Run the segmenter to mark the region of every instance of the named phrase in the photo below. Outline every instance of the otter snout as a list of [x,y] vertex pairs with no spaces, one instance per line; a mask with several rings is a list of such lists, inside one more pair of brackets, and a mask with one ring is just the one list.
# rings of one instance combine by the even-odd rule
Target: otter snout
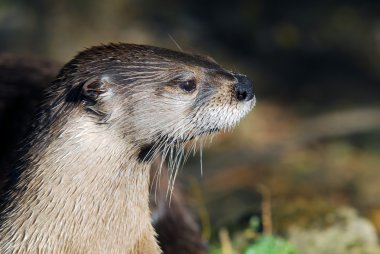
[[253,83],[248,77],[243,75],[237,74],[235,76],[238,82],[236,83],[235,88],[235,94],[238,101],[249,101],[253,99],[254,95],[253,87]]

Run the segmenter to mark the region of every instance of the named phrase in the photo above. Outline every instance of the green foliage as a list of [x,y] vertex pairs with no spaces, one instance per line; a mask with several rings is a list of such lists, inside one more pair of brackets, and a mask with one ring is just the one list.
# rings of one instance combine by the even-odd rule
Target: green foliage
[[211,245],[210,250],[212,254],[223,254],[221,247],[222,246],[216,245]]
[[[246,229],[234,233],[234,237],[231,239],[227,238],[221,239],[221,243],[211,245],[211,254],[236,254],[240,253],[247,254],[296,254],[296,248],[292,244],[281,238],[276,236],[270,235],[263,235],[258,232],[260,224],[260,218],[253,216],[249,221],[248,227]],[[222,247],[224,244],[225,248]]]
[[282,239],[274,236],[262,236],[254,243],[247,247],[247,248],[244,252],[244,254],[296,254],[296,251],[294,246]]

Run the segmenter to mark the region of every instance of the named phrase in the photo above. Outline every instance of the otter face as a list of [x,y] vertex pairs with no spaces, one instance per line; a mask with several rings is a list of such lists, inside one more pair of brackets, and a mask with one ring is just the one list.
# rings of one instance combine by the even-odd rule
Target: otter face
[[[182,66],[177,72],[177,77],[169,81],[163,82],[155,89],[155,97],[153,101],[157,102],[156,107],[160,111],[156,112],[152,111],[145,120],[141,124],[146,125],[148,119],[152,120],[148,126],[156,125],[158,131],[155,135],[167,137],[169,141],[186,141],[194,138],[200,136],[225,129],[231,129],[247,113],[251,110],[255,103],[253,88],[253,83],[245,76],[229,72],[213,64],[213,68],[208,68],[201,66]],[[140,111],[142,105],[139,105],[135,110],[141,114],[147,114]]]
[[104,113],[103,122],[116,127],[129,142],[133,142],[137,146],[151,149],[184,142],[197,137],[221,130],[230,129],[236,125],[240,119],[250,111],[255,103],[255,99],[252,81],[245,76],[224,69],[208,58],[154,47],[125,44],[118,44],[94,48],[81,53],[74,62],[78,67],[77,72],[91,72],[96,78],[83,83],[82,93],[92,102],[87,105],[87,111],[97,114]]

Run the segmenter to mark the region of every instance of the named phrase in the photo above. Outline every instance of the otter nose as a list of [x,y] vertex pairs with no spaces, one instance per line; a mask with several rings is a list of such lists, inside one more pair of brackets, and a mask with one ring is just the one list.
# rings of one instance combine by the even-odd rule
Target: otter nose
[[242,101],[248,101],[252,100],[254,95],[253,90],[253,82],[247,77],[243,75],[237,75],[234,77],[236,77],[238,82],[237,83],[235,86],[235,91],[237,100]]

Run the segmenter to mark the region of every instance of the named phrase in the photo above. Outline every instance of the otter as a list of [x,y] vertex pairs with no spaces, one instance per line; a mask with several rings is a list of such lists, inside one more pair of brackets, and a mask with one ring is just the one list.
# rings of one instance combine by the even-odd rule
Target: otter
[[[12,163],[15,159],[17,145],[25,134],[27,127],[31,121],[39,101],[43,95],[43,91],[53,79],[54,80],[62,66],[57,62],[43,58],[31,56],[23,56],[7,53],[0,53],[0,104],[0,139],[2,142],[0,148],[0,187],[4,182],[4,178],[12,168]],[[156,158],[151,167],[151,185],[155,178],[157,168],[161,167],[161,172],[158,184],[154,183],[154,188],[150,188],[150,199],[151,221],[156,232],[158,243],[164,254],[203,254],[210,253],[206,242],[203,238],[198,224],[190,206],[187,203],[187,198],[181,187],[180,183],[176,182],[173,192],[173,196],[170,200],[166,197],[168,184],[168,170],[165,164],[161,164],[160,158]]]
[[155,47],[129,44],[111,44],[91,48],[80,53],[63,68],[48,90],[46,98],[22,147],[19,163],[9,178],[1,204],[0,253],[161,253],[150,221],[149,202],[149,168],[154,157],[161,151],[165,154],[192,139],[232,127],[255,105],[252,82],[244,75],[225,70],[210,58]]

